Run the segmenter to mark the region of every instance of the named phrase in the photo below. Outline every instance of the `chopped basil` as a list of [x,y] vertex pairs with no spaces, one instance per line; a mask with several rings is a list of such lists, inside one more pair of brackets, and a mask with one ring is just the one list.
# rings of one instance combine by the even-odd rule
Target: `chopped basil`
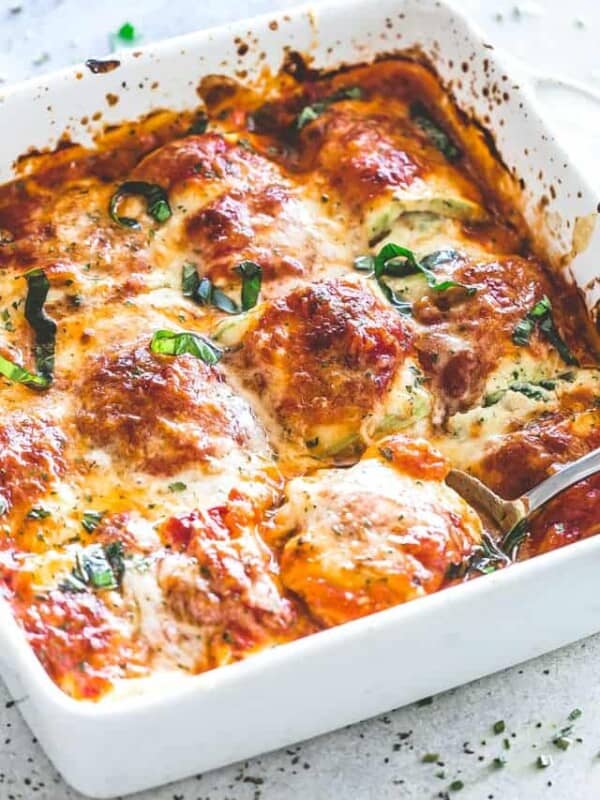
[[416,102],[411,105],[410,111],[412,119],[416,124],[425,134],[433,146],[437,149],[451,162],[456,160],[461,156],[461,152],[446,133],[432,120],[423,104]]
[[445,291],[452,288],[459,288],[466,292],[467,296],[472,296],[478,289],[474,286],[470,286],[451,280],[438,281],[433,269],[437,265],[454,260],[458,254],[452,250],[441,250],[431,254],[419,261],[411,250],[393,243],[388,243],[382,247],[376,256],[369,255],[359,256],[354,259],[354,268],[360,271],[371,271],[386,299],[401,313],[407,315],[411,314],[411,305],[403,299],[383,280],[384,276],[400,277],[419,273],[423,274],[429,287],[436,291]]
[[582,716],[582,710],[578,708],[575,708],[569,713],[568,718],[570,721],[574,721],[580,717]]
[[204,134],[206,131],[208,126],[209,120],[207,114],[203,111],[199,111],[196,115],[194,120],[188,130],[188,135],[194,134],[197,135]]
[[506,764],[507,762],[505,758],[501,757],[495,757],[492,762],[493,767],[497,769],[503,768]]
[[463,789],[464,787],[464,783],[460,780],[455,780],[449,785],[449,789],[452,791],[459,791]]
[[557,351],[565,363],[571,366],[577,366],[579,362],[574,356],[556,328],[552,314],[552,306],[549,297],[545,296],[536,303],[523,319],[519,321],[513,330],[512,337],[513,342],[521,347],[529,344],[531,335],[537,325],[540,331]]
[[423,755],[422,760],[421,758],[422,763],[436,763],[439,759],[440,758],[439,753],[427,753]]
[[119,541],[115,541],[105,545],[93,545],[77,553],[75,559],[75,565],[71,573],[63,582],[60,587],[64,591],[81,592],[93,589],[103,590],[119,588],[125,571],[123,544]]
[[499,720],[495,722],[493,726],[493,730],[494,734],[500,734],[504,732],[506,728],[504,720]]
[[260,292],[262,280],[262,268],[254,262],[246,260],[241,263],[234,269],[242,275],[241,300],[240,305],[212,283],[209,278],[198,276],[196,265],[189,263],[184,264],[182,270],[182,293],[200,305],[211,305],[226,313],[235,314],[251,309],[256,305]]
[[522,519],[506,533],[502,541],[502,549],[512,561],[515,559],[519,548],[527,536],[528,534],[528,519]]
[[[452,288],[459,288],[465,291],[468,296],[474,295],[478,289],[474,286],[470,286],[451,280],[439,281],[431,267],[451,260],[448,253],[453,251],[439,251],[426,257],[421,261],[417,260],[413,251],[393,243],[387,243],[379,252],[375,258],[374,272],[377,278],[383,275],[400,276],[419,273],[423,274],[429,287],[436,291],[445,291]],[[439,254],[444,254],[443,259]]]
[[306,125],[316,119],[333,104],[340,101],[348,99],[361,99],[362,95],[362,90],[358,87],[350,87],[337,90],[332,94],[304,107],[297,116],[295,126],[299,131]]
[[118,206],[122,197],[141,195],[146,201],[146,209],[148,214],[158,222],[162,223],[171,217],[172,213],[168,200],[166,191],[158,185],[142,181],[127,181],[120,185],[110,199],[109,208],[109,214],[114,221],[121,226],[139,230],[141,226],[137,219],[118,215]]
[[43,507],[34,507],[26,514],[27,518],[34,519],[38,520],[45,519],[51,516],[51,512]]
[[83,515],[82,522],[82,526],[88,533],[92,533],[96,529],[100,523],[104,512],[86,511]]
[[0,356],[0,373],[10,380],[16,382],[24,384],[33,389],[47,389],[51,382],[49,378],[37,375],[18,365]]
[[44,306],[49,290],[49,282],[43,269],[34,269],[24,274],[28,287],[24,310],[25,318],[34,331],[35,337],[34,353],[37,373],[41,377],[51,382],[54,370],[55,344],[57,325],[44,311]]
[[375,261],[374,256],[369,254],[370,255],[365,255],[356,257],[353,262],[354,269],[359,271],[372,272],[374,269]]
[[201,335],[190,332],[175,332],[167,330],[158,330],[153,335],[150,345],[151,352],[166,355],[174,355],[191,354],[210,366],[216,364],[222,356],[222,350],[213,343]]
[[262,280],[262,270],[260,266],[254,262],[249,260],[245,260],[240,263],[236,269],[239,271],[242,276],[241,301],[241,307],[244,312],[254,307],[257,303],[260,292]]
[[180,481],[176,481],[169,484],[168,487],[171,492],[181,492],[186,490],[187,486],[184,482]]

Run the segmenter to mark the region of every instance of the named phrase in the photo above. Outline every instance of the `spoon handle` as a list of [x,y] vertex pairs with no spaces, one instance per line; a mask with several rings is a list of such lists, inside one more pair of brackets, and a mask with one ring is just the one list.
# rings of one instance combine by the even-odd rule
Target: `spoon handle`
[[592,451],[561,469],[528,492],[520,498],[527,504],[528,514],[532,513],[558,494],[578,482],[600,471],[600,448]]

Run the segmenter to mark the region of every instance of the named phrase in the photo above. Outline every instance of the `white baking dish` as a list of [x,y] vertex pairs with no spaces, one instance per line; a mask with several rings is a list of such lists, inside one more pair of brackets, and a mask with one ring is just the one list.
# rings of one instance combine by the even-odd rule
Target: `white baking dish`
[[[106,797],[131,792],[251,756],[381,712],[516,663],[600,630],[600,596],[596,588],[600,565],[600,538],[591,539],[431,596],[253,656],[246,661],[183,681],[180,687],[116,702],[88,703],[71,700],[52,683],[26,643],[7,606],[0,603],[0,668],[9,688],[49,756],[68,782],[87,795]],[[314,66],[330,68],[417,46],[427,55],[464,110],[487,122],[503,160],[524,183],[522,196],[514,198],[555,262],[571,253],[574,229],[586,234],[587,247],[572,263],[573,275],[584,292],[591,312],[599,297],[600,234],[594,230],[598,198],[541,121],[527,86],[520,88],[504,62],[454,10],[434,0],[345,0],[315,9],[302,8],[275,18],[270,16],[180,38],[120,56],[121,67],[105,74],[92,74],[87,68],[74,68],[6,90],[0,106],[3,133],[0,180],[12,178],[12,161],[28,147],[53,147],[66,129],[78,143],[90,140],[89,118],[102,109],[97,126],[136,117],[157,108],[189,108],[198,104],[195,88],[202,75],[248,70],[249,79],[266,65],[277,71],[287,47],[312,55]],[[110,105],[107,94],[119,95],[118,104]],[[240,40],[250,48],[240,57]]]

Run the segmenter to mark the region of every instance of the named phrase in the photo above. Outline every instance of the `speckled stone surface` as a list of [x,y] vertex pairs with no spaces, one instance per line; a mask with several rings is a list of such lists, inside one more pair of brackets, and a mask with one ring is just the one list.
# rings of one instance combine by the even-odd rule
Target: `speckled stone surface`
[[[446,797],[470,800],[596,800],[600,795],[600,635],[434,698],[429,705],[408,707],[288,749],[138,795],[139,800],[421,800]],[[104,0],[100,3],[63,0],[6,0],[0,3],[0,79],[10,82],[109,51],[109,34],[129,19],[148,41],[295,4],[286,0]],[[517,5],[506,0],[464,0],[456,3],[469,11],[493,43],[504,47],[542,73],[560,73],[600,89],[600,4],[595,0],[525,2]],[[63,783],[37,745],[5,690],[0,686],[0,800],[73,800],[79,796]],[[569,136],[578,127],[578,158],[599,161],[593,139],[598,140],[600,126],[574,124],[556,109]],[[571,747],[562,751],[551,742],[576,707],[583,712],[572,724]],[[545,769],[535,765],[539,755],[549,755],[552,763]],[[438,754],[438,763],[422,763],[425,753]],[[506,732],[494,734],[493,724],[504,719]],[[526,608],[515,624],[526,624]],[[451,790],[450,785],[457,780],[465,785]]]

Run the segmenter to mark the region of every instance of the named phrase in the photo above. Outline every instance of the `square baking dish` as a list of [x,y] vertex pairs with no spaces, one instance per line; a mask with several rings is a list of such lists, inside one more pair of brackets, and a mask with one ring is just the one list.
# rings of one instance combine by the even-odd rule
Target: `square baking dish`
[[[32,652],[5,602],[0,604],[0,670],[24,716],[58,770],[77,790],[97,798],[129,793],[239,760],[357,721],[514,664],[600,630],[600,597],[596,589],[600,563],[600,539],[592,538],[430,596],[258,654],[245,661],[196,676],[177,689],[96,704],[72,700],[54,685]],[[507,171],[522,187],[513,199],[554,268],[567,268],[581,290],[592,319],[600,296],[600,235],[596,229],[598,198],[539,117],[526,78],[512,74],[506,63],[452,7],[433,0],[344,0],[201,32],[117,56],[120,64],[106,73],[78,66],[7,89],[0,98],[3,133],[0,181],[14,178],[13,164],[24,151],[56,147],[65,133],[77,143],[92,144],[94,131],[162,108],[181,109],[197,107],[196,85],[205,74],[218,73],[251,80],[267,67],[276,73],[290,49],[306,55],[314,67],[329,69],[407,50],[424,54],[466,115],[482,122]]]

